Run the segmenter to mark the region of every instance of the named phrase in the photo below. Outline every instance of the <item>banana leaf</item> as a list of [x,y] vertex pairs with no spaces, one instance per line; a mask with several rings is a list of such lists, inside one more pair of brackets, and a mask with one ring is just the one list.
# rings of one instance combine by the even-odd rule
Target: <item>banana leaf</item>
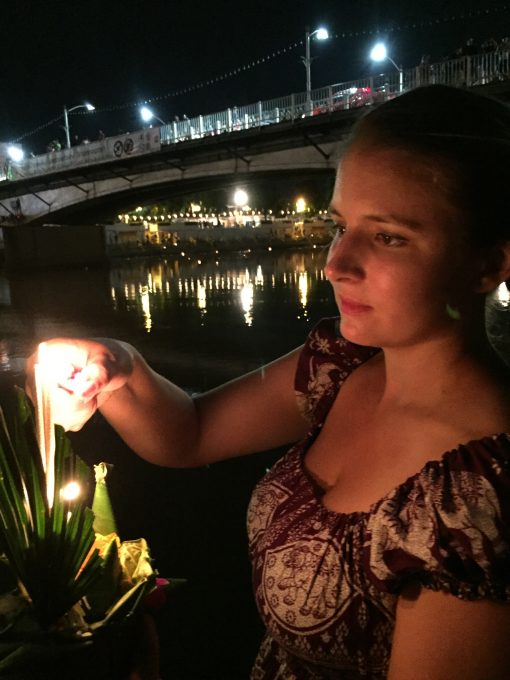
[[21,587],[29,597],[37,620],[43,629],[51,628],[84,595],[101,574],[102,561],[97,551],[91,551],[95,540],[92,511],[82,501],[68,502],[58,491],[72,479],[85,487],[91,481],[88,467],[73,454],[69,441],[61,427],[56,426],[55,467],[56,492],[52,509],[48,504],[44,471],[36,439],[32,409],[22,389],[15,388],[16,407],[8,413],[0,412],[0,542],[9,564]]
[[[156,576],[146,541],[142,539],[122,542],[115,532],[106,536],[96,533],[94,513],[82,500],[67,501],[59,491],[72,479],[85,489],[93,477],[87,465],[74,454],[64,430],[57,425],[55,432],[55,493],[52,507],[47,503],[46,478],[37,441],[32,407],[23,390],[16,388],[13,402],[0,409],[0,680],[45,680],[62,676],[69,680],[120,680],[127,677],[129,660],[136,642],[137,611],[146,594],[155,589]],[[99,507],[106,527],[115,526],[107,491],[105,487],[100,489]]]

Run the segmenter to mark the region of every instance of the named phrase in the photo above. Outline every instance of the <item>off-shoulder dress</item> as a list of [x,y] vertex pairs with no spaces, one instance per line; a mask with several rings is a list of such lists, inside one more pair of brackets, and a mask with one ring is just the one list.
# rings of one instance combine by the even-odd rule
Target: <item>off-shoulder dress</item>
[[252,671],[252,680],[381,680],[387,676],[398,595],[406,583],[413,579],[430,589],[447,591],[460,598],[510,601],[510,435],[502,432],[463,444],[430,462],[371,506],[368,512],[338,513],[328,509],[321,502],[322,491],[307,472],[303,457],[317,435],[347,375],[380,350],[354,345],[340,336],[337,319],[324,319],[310,332],[298,364],[295,386],[298,402],[312,425],[308,435],[279,460],[256,486],[248,510],[248,531],[256,601],[267,630]]

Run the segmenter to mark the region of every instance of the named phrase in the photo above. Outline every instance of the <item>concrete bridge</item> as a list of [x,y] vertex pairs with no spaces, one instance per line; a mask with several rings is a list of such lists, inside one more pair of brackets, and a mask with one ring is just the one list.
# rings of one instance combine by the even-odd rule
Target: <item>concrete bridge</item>
[[[339,143],[347,133],[360,109],[350,112],[336,112],[328,116],[316,116],[263,127],[235,131],[229,134],[182,141],[177,144],[163,145],[149,153],[128,155],[94,164],[72,166],[0,183],[0,219],[3,227],[25,224],[62,223],[66,224],[94,222],[134,207],[142,203],[153,202],[167,197],[237,183],[248,177],[288,176],[294,173],[333,173],[338,160]],[[122,141],[144,135],[159,136],[160,128],[151,129],[115,140]],[[55,152],[65,156],[76,149]]]
[[510,52],[492,53],[463,57],[449,61],[333,85],[307,93],[293,94],[277,99],[184,120],[38,156],[10,164],[0,185],[0,225],[7,228],[24,225],[93,223],[140,204],[177,195],[241,182],[245,178],[333,173],[342,150],[342,144],[356,119],[365,109],[423,84],[438,83],[477,88],[505,100],[510,99]]

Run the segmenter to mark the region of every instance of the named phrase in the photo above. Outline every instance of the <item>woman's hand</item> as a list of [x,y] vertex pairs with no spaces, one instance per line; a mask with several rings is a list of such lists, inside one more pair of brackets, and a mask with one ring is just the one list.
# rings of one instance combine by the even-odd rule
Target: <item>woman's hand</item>
[[85,340],[58,338],[44,342],[44,351],[35,352],[26,362],[26,391],[35,403],[35,387],[34,368],[35,364],[44,362],[44,374],[47,388],[51,391],[54,420],[66,430],[78,431],[86,423],[99,407],[103,405],[112,393],[125,385],[133,370],[133,356],[130,346],[119,341],[109,339]]

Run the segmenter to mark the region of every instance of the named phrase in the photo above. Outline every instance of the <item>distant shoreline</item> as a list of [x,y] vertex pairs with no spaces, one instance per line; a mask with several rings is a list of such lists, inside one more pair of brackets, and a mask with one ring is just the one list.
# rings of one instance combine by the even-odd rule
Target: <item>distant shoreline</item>
[[295,239],[286,239],[251,237],[245,237],[226,240],[211,241],[183,242],[176,244],[135,243],[133,242],[107,245],[106,253],[109,259],[114,260],[135,257],[150,257],[154,256],[179,257],[184,253],[190,255],[212,256],[224,253],[232,253],[249,251],[254,252],[261,252],[274,250],[311,249],[324,247],[329,244],[330,239],[311,239],[307,238]]

